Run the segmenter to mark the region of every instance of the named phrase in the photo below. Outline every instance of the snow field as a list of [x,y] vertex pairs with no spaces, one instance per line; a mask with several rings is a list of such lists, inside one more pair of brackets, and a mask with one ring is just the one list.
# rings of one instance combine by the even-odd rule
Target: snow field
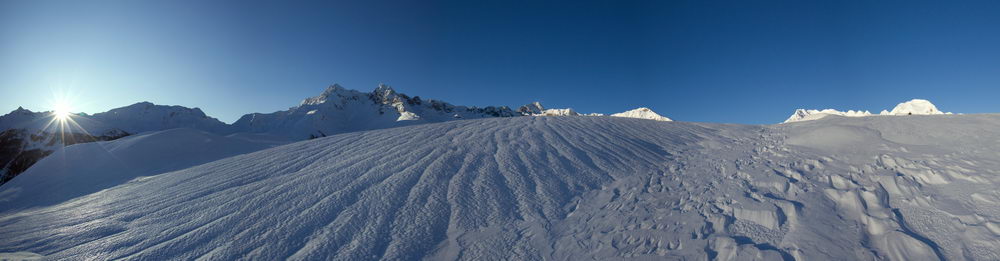
[[667,122],[606,117],[525,117],[467,120],[343,134],[281,146],[131,181],[55,205],[0,214],[0,246],[0,252],[36,253],[51,258],[102,259],[423,259],[638,259],[889,260],[1000,260],[1000,195],[995,190],[1000,178],[1000,115],[939,115],[919,117],[828,117],[821,120],[769,126]]

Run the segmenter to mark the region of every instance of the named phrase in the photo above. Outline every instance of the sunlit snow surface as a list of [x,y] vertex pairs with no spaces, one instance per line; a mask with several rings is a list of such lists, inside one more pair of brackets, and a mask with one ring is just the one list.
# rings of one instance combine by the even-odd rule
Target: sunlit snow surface
[[603,117],[527,117],[469,120],[342,134],[283,146],[144,178],[54,206],[0,214],[0,252],[38,253],[54,259],[296,259],[438,259],[495,260],[653,258],[807,260],[871,260],[1000,259],[1000,193],[1000,115],[938,115],[934,116],[845,118],[833,116],[814,121],[768,126],[706,124]]

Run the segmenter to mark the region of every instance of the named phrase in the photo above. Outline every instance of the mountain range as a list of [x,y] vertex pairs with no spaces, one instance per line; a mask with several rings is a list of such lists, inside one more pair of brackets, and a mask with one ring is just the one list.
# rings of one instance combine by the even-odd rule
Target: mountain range
[[895,106],[891,111],[883,110],[878,114],[874,114],[868,111],[856,110],[841,111],[833,109],[816,110],[814,109],[798,109],[783,123],[813,120],[819,119],[828,116],[832,115],[848,117],[859,117],[874,116],[878,115],[885,116],[918,115],[929,115],[952,114],[952,113],[939,111],[936,106],[927,100],[921,99],[915,99],[901,103]]
[[[339,83],[330,86],[317,96],[306,98],[299,104],[286,110],[269,113],[252,113],[244,115],[231,125],[207,115],[199,108],[159,105],[148,102],[142,102],[91,115],[81,113],[72,115],[71,120],[64,123],[56,121],[51,112],[34,112],[21,108],[0,117],[0,185],[23,172],[35,162],[52,153],[57,147],[79,143],[111,140],[140,133],[178,128],[188,128],[219,135],[242,133],[265,135],[271,139],[303,140],[342,133],[457,120],[502,117],[537,116],[603,116],[603,114],[580,114],[571,109],[547,109],[537,102],[521,106],[516,111],[506,106],[479,107],[454,105],[447,102],[403,94],[384,84],[379,84],[371,93],[343,88]],[[640,108],[636,110],[610,115],[616,117],[630,117],[670,121],[646,108]]]

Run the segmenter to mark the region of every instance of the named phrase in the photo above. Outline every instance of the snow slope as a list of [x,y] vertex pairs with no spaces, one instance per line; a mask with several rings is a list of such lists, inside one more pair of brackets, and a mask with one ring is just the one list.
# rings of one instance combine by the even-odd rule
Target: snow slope
[[111,141],[78,144],[57,149],[52,155],[41,160],[25,172],[0,187],[0,212],[4,212],[38,206],[51,205],[118,185],[138,177],[157,174],[185,168],[236,155],[274,147],[277,143],[271,140],[256,142],[248,138],[231,138],[191,129],[181,128],[130,136]]
[[178,128],[193,128],[219,134],[227,134],[233,132],[232,127],[214,118],[208,117],[198,108],[188,108],[180,106],[170,106],[156,105],[146,102],[142,102],[92,115],[82,114],[72,114],[67,121],[57,120],[51,112],[34,112],[20,108],[0,117],[0,185],[23,172],[35,163],[63,146],[82,143],[111,140],[137,133]]
[[559,260],[641,258],[665,259],[872,260],[1000,259],[1000,195],[996,191],[1000,175],[1000,115],[941,115],[922,117],[833,117],[821,120],[770,126],[687,123],[604,117],[518,117],[458,121],[343,134],[286,145],[133,181],[53,206],[0,214],[0,252],[43,255],[55,259],[336,259],[359,260],[382,259],[550,259]]

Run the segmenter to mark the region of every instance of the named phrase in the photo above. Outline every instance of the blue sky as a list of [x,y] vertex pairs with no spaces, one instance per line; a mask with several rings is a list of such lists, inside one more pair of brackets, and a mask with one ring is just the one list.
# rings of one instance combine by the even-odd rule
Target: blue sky
[[405,93],[472,106],[505,105],[513,107],[538,100],[548,107],[571,107],[582,112],[614,113],[643,105],[675,120],[738,123],[773,123],[782,121],[797,108],[882,110],[913,98],[928,98],[945,111],[968,113],[1000,112],[1000,1],[566,1],[357,1],[353,2],[225,1],[36,1],[0,0],[0,110],[6,112],[21,106],[34,110],[45,110],[54,93],[70,93],[76,111],[93,113],[142,101],[201,108],[210,115],[231,123],[244,113],[283,110],[335,83],[368,92],[382,81]]

